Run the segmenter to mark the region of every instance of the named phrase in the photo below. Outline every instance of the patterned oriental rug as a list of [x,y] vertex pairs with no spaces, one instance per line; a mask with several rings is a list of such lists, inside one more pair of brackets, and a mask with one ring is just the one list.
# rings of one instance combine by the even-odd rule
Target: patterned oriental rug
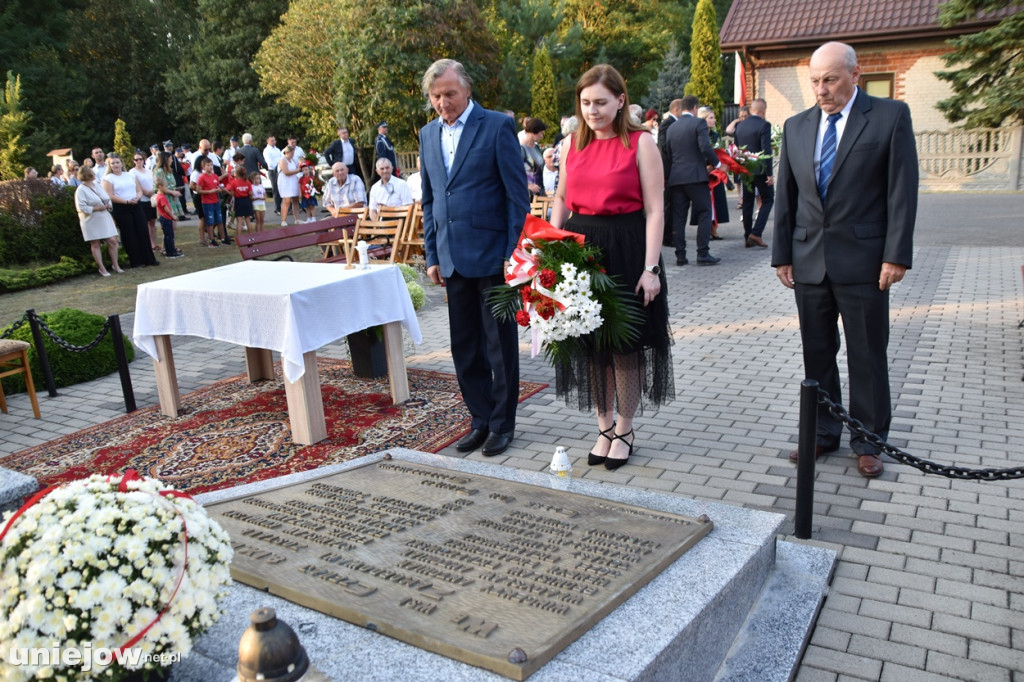
[[[401,447],[436,453],[469,431],[470,423],[454,374],[408,369],[411,399],[400,405],[392,405],[387,378],[372,380],[355,378],[348,363],[320,357],[319,367],[328,435],[326,440],[305,447],[292,443],[280,366],[276,367],[277,378],[250,384],[243,373],[182,397],[182,414],[177,418],[164,417],[155,405],[86,429],[0,458],[0,466],[36,477],[41,487],[98,473],[113,474],[131,468],[192,494],[206,492],[335,464],[392,447]],[[543,389],[547,384],[523,381],[520,385],[520,402]]]

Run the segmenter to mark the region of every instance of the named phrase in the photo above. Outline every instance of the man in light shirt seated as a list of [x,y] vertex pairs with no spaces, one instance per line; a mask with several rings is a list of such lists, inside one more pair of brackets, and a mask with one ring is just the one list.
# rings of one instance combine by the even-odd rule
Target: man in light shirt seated
[[397,207],[410,205],[414,203],[407,183],[402,179],[393,177],[393,167],[391,161],[385,158],[379,158],[376,162],[375,169],[380,178],[371,188],[369,196],[369,211],[370,219],[376,221],[378,217],[378,207],[383,206]]
[[544,193],[548,196],[553,196],[557,187],[557,183],[559,171],[555,163],[555,147],[549,147],[543,153],[544,164],[543,175],[543,185]]
[[361,207],[365,205],[367,199],[364,182],[357,176],[350,175],[347,166],[341,161],[337,161],[332,166],[333,177],[328,181],[323,191],[324,201],[324,206],[333,217],[340,217],[340,209]]

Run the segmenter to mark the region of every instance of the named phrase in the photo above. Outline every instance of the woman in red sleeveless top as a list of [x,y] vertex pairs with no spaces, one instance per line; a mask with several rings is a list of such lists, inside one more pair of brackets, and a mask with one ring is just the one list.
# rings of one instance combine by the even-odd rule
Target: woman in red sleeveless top
[[628,119],[629,102],[622,76],[610,65],[596,65],[582,76],[576,86],[576,114],[581,123],[579,132],[562,141],[560,177],[551,218],[553,226],[580,233],[603,251],[602,265],[643,307],[645,318],[638,341],[619,353],[595,350],[579,360],[556,365],[556,393],[585,411],[596,407],[599,437],[587,460],[590,465],[602,464],[611,471],[624,465],[632,452],[635,438],[632,427],[634,416],[645,404],[655,408],[674,399],[666,284],[660,256],[664,226],[664,173],[660,154],[651,134]]

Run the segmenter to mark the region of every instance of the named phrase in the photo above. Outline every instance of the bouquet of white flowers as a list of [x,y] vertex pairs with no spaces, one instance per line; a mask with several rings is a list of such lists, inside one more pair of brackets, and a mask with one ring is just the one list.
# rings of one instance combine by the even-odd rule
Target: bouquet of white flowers
[[532,355],[536,356],[542,348],[553,364],[587,352],[590,347],[617,349],[636,340],[643,315],[634,299],[621,289],[599,264],[599,248],[585,243],[583,235],[561,230],[534,216],[528,216],[519,243],[512,255],[505,278],[506,284],[493,289],[490,294],[491,308],[500,320],[513,315],[520,326],[531,328],[532,335]]
[[109,477],[98,475],[43,490],[16,512],[6,514],[0,532],[0,680],[54,679],[63,680],[94,679],[119,680],[142,671],[154,670],[189,653],[194,639],[221,616],[216,601],[229,587],[232,550],[227,533],[190,497],[130,470],[123,476]]

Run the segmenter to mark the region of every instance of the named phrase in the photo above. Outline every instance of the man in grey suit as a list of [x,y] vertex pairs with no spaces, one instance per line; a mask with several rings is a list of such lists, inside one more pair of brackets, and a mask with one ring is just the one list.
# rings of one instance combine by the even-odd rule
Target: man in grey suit
[[484,457],[504,453],[513,439],[519,387],[518,331],[514,320],[498,321],[489,310],[487,290],[504,282],[504,269],[518,240],[529,208],[529,196],[513,117],[487,110],[471,99],[472,81],[460,62],[443,58],[428,67],[421,87],[439,117],[420,129],[423,224],[427,273],[433,282],[447,287],[452,356],[461,391],[472,418],[470,433],[455,445],[458,451],[467,452],[482,447]]
[[[903,279],[911,264],[918,189],[918,164],[910,112],[905,102],[870,97],[856,86],[860,71],[853,47],[833,41],[813,52],[808,71],[818,105],[786,120],[778,174],[772,263],[783,285],[795,289],[806,377],[817,381],[836,403],[842,402],[836,357],[840,348],[837,318],[842,317],[846,340],[850,387],[849,414],[885,440],[892,417],[887,363],[889,288]],[[842,424],[819,404],[816,457],[839,448]],[[883,470],[878,448],[857,434],[851,434],[851,448],[858,457],[858,471],[865,477],[877,477]]]
[[665,133],[665,162],[667,170],[666,182],[671,198],[672,221],[676,253],[677,265],[686,265],[686,217],[692,203],[698,227],[697,234],[697,265],[717,265],[721,259],[712,256],[709,251],[710,238],[712,226],[712,209],[708,168],[716,168],[720,163],[711,145],[707,122],[695,115],[699,102],[697,97],[688,95],[682,98],[680,118]]

